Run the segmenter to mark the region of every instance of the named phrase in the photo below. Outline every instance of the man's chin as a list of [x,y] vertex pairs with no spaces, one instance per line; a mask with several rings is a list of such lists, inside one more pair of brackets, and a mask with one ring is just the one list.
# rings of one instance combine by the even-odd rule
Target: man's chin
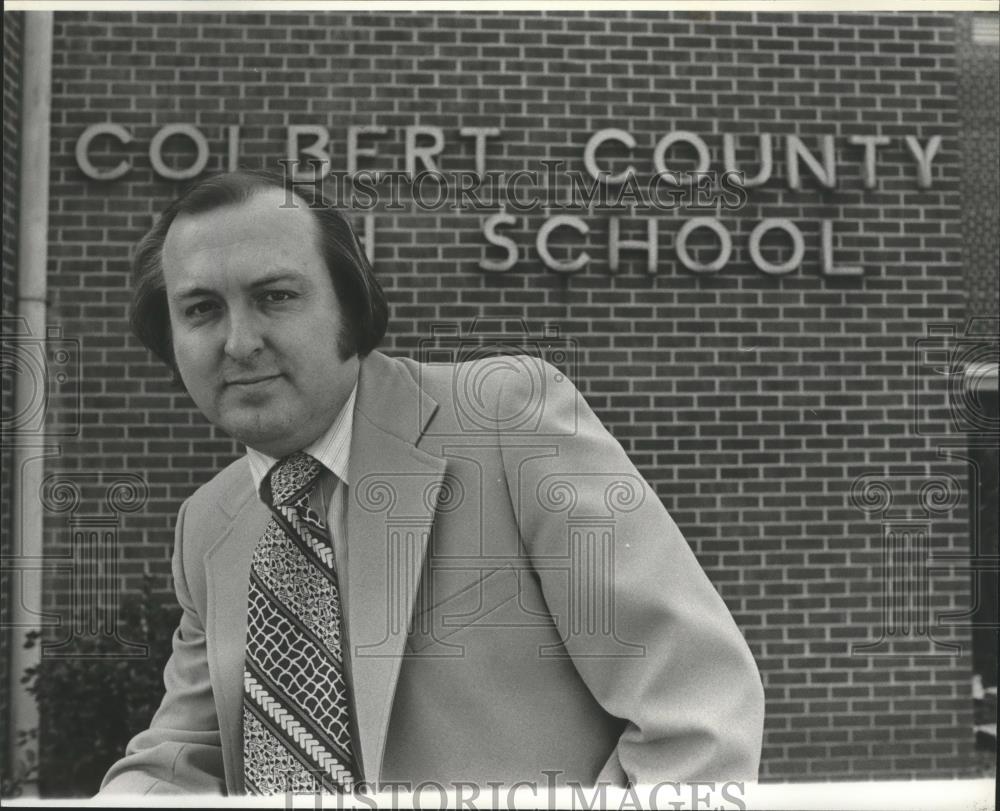
[[288,445],[293,426],[289,420],[262,421],[259,414],[249,415],[242,419],[237,417],[219,423],[220,427],[233,439],[253,449],[272,457],[279,458],[295,449],[282,453],[283,449]]

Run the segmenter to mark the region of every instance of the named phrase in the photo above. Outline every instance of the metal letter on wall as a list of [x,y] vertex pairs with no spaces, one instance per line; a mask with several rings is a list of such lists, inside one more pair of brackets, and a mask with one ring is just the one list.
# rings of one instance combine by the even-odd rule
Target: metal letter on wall
[[[158,131],[150,143],[149,156],[154,170],[162,177],[172,180],[181,180],[193,178],[200,174],[207,164],[209,157],[209,145],[204,135],[194,126],[187,124],[172,124],[164,127]],[[195,145],[196,157],[193,163],[186,168],[180,169],[171,168],[164,163],[162,156],[162,149],[167,140],[174,136],[185,136]]]
[[[804,240],[801,232],[794,223],[786,218],[768,218],[761,221],[752,231],[749,238],[749,252],[754,265],[761,271],[770,275],[784,275],[795,271],[801,264],[804,254]],[[792,241],[793,250],[790,258],[783,263],[773,263],[764,259],[761,252],[761,242],[765,234],[772,230],[781,230],[788,234]]]
[[131,169],[131,164],[123,158],[114,168],[103,171],[99,170],[91,161],[89,155],[89,149],[93,140],[102,135],[109,135],[115,137],[120,143],[128,145],[133,139],[127,129],[119,125],[111,123],[89,125],[80,136],[75,147],[75,155],[78,166],[85,175],[96,180],[109,181],[117,179],[127,173]]

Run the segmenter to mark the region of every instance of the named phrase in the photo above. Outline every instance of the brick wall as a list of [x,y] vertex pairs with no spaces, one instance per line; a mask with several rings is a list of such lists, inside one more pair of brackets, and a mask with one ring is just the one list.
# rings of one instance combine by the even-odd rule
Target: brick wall
[[[2,223],[2,315],[5,319],[15,314],[17,231],[18,170],[22,41],[23,14],[18,12],[4,13],[3,83],[3,190]],[[0,479],[0,554],[7,555],[11,549],[11,483],[12,455],[9,444],[4,441],[0,463],[5,473]],[[5,428],[13,409],[13,375],[9,374],[5,357],[0,394]],[[0,729],[9,729],[9,687],[5,672],[0,681]],[[9,577],[5,566],[0,576],[0,610],[3,618],[0,625],[6,622],[9,615]],[[9,660],[10,640],[5,628],[0,633],[0,662],[4,662],[4,671]],[[6,767],[7,749],[5,745],[0,756],[0,772]]]
[[[882,627],[882,518],[855,507],[849,494],[857,476],[873,472],[891,483],[895,513],[922,516],[917,494],[930,478],[964,480],[963,461],[937,455],[934,434],[950,432],[939,383],[914,364],[914,345],[929,324],[964,318],[954,16],[942,14],[493,13],[325,14],[58,13],[56,17],[51,234],[53,318],[79,344],[84,371],[79,434],[64,441],[53,471],[81,484],[81,512],[101,513],[101,495],[114,478],[139,470],[149,486],[146,507],[121,517],[118,580],[132,590],[147,571],[167,590],[174,512],[182,499],[239,451],[203,420],[125,330],[129,249],[179,185],[154,174],[146,151],[155,132],[168,123],[194,123],[211,144],[208,170],[225,168],[226,126],[241,126],[241,164],[275,166],[290,124],[320,124],[331,129],[335,169],[342,170],[347,126],[379,124],[390,130],[361,165],[403,169],[403,126],[442,126],[446,139],[443,167],[472,169],[472,141],[458,137],[459,127],[498,126],[502,134],[488,148],[489,169],[537,169],[544,158],[578,169],[588,135],[602,127],[623,127],[639,142],[632,159],[646,173],[656,139],[675,128],[703,135],[718,166],[722,132],[739,135],[739,157],[754,171],[756,134],[769,132],[776,139],[775,179],[751,193],[747,207],[719,215],[733,236],[733,258],[717,276],[695,276],[678,266],[673,243],[685,212],[661,214],[658,272],[648,275],[642,252],[625,252],[617,275],[608,273],[608,215],[578,211],[591,227],[587,236],[561,229],[553,253],[593,257],[585,271],[571,276],[545,271],[532,245],[547,211],[529,213],[507,232],[519,243],[520,261],[509,273],[483,274],[477,262],[502,255],[481,236],[483,214],[377,210],[375,262],[394,309],[386,350],[412,355],[435,323],[524,317],[532,331],[552,323],[577,347],[576,383],[658,492],[733,611],[760,664],[769,702],[762,776],[767,779],[925,777],[973,773],[968,632],[953,626],[935,628],[938,639],[962,646],[957,654],[928,660],[938,649],[926,638],[889,644],[893,657],[852,654],[852,645],[876,641]],[[783,278],[763,275],[748,260],[747,237],[758,220],[786,216],[801,227],[807,249],[801,269]],[[839,174],[836,190],[824,191],[808,176],[799,192],[784,183],[783,137],[795,134],[817,151],[819,135],[836,135]],[[73,160],[76,140],[87,125],[108,121],[127,126],[135,140],[125,147],[106,137],[91,152],[99,169],[130,159],[129,174],[108,183],[87,179]],[[965,493],[927,521],[933,551],[962,551],[967,544]],[[829,279],[820,274],[819,220],[835,219],[837,259],[864,266],[864,277]],[[913,164],[902,138],[944,136],[930,189],[917,189]],[[933,610],[959,609],[970,601],[965,574],[936,572],[929,597]],[[877,189],[862,188],[860,149],[847,144],[850,134],[890,136],[880,153]],[[71,554],[66,514],[52,514],[46,527],[52,554]],[[68,580],[51,574],[53,606],[66,611]],[[183,167],[193,160],[190,144],[175,138],[168,159]],[[623,237],[645,234],[640,218],[624,218]],[[607,164],[620,169],[626,155],[608,145]],[[785,248],[764,242],[772,260]]]

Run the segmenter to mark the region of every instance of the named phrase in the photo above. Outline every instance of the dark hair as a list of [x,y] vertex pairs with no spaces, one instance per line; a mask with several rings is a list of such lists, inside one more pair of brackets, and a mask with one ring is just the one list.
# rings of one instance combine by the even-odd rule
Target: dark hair
[[308,204],[318,226],[320,249],[326,263],[345,321],[344,350],[363,357],[378,345],[385,333],[388,320],[388,305],[383,291],[356,235],[345,215],[327,200],[318,186],[297,182],[272,172],[244,169],[212,176],[194,183],[172,202],[138,243],[132,264],[135,286],[130,311],[130,325],[135,335],[179,377],[174,357],[162,262],[163,244],[170,226],[178,215],[205,213],[222,207],[244,203],[259,191],[274,187],[286,191],[286,202],[291,205],[293,196]]

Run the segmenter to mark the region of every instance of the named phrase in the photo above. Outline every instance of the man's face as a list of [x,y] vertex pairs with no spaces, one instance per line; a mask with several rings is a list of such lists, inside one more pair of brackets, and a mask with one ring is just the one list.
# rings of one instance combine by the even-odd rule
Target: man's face
[[280,207],[287,202],[284,190],[267,188],[257,193],[247,202],[196,215],[180,215],[170,226],[163,246],[162,259],[176,364],[182,379],[194,402],[210,421],[244,444],[278,459],[303,448],[323,434],[339,412],[356,382],[359,363],[356,355],[345,360],[338,340],[345,322],[319,243],[315,218],[303,202],[295,198],[296,208]]

